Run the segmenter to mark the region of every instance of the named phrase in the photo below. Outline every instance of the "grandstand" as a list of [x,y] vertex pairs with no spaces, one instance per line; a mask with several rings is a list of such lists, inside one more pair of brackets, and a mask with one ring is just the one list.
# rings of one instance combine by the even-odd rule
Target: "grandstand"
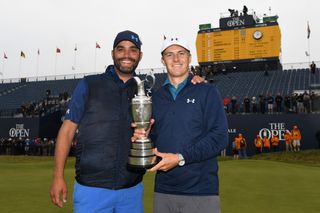
[[279,92],[283,95],[291,95],[295,91],[309,91],[311,85],[320,83],[320,75],[318,71],[315,75],[310,73],[309,69],[294,69],[290,70],[277,70],[269,71],[267,77],[263,72],[259,71],[243,72],[231,72],[227,74],[223,74],[217,75],[213,78],[213,83],[217,85],[223,97],[229,97],[236,96],[238,100],[242,100],[246,96],[251,97],[255,96],[257,97],[261,94],[270,94],[274,96]]
[[[209,81],[218,87],[221,93],[222,97],[229,97],[236,96],[238,101],[241,102],[245,96],[251,97],[255,96],[257,97],[261,94],[270,94],[274,96],[279,92],[284,96],[289,95],[296,91],[309,91],[311,85],[320,85],[320,75],[319,71],[313,74],[307,68],[302,68],[300,69],[275,70],[269,71],[267,77],[263,71],[237,72],[230,72],[221,74],[217,74]],[[51,91],[51,97],[58,97],[60,93],[66,92],[72,94],[73,91],[79,80],[79,79],[63,79],[59,80],[54,80],[44,81],[5,83],[0,84],[0,112],[16,111],[23,103],[32,102],[38,102],[45,98],[47,89]],[[159,88],[163,83],[166,77],[166,73],[155,73],[156,81],[155,90]],[[2,112],[0,116],[4,116]]]

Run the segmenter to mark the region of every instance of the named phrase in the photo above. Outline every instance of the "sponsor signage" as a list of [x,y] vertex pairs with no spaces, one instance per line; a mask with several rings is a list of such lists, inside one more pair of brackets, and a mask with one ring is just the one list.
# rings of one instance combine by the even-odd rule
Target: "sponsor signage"
[[1,118],[0,121],[0,137],[3,138],[29,138],[38,137],[39,129],[39,118]]
[[257,135],[263,138],[266,135],[270,140],[273,135],[278,135],[280,143],[279,146],[279,150],[285,150],[285,145],[284,134],[287,130],[291,131],[294,125],[297,125],[301,132],[302,137],[301,144],[302,149],[311,149],[318,148],[319,145],[317,141],[315,136],[317,131],[320,130],[319,122],[320,118],[320,114],[275,114],[271,115],[265,114],[253,114],[251,115],[228,115],[228,121],[229,127],[228,131],[229,135],[229,145],[227,149],[228,154],[232,153],[232,148],[231,144],[235,137],[240,133],[245,137],[248,145],[247,150],[248,154],[251,155],[255,153],[254,140]]
[[246,16],[239,16],[233,17],[221,18],[220,21],[220,28],[222,29],[231,28],[240,27],[251,26],[255,24],[255,22],[252,15],[248,15]]
[[30,129],[28,129],[24,128],[24,124],[15,124],[17,125],[13,128],[10,128],[9,132],[9,136],[13,138],[21,138],[30,137]]

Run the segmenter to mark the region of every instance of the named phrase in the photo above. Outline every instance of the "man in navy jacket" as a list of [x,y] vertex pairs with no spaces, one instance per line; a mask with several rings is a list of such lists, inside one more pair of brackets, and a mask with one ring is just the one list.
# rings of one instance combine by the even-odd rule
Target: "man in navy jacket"
[[[192,84],[191,81],[192,76],[189,71],[189,65],[191,61],[191,56],[189,47],[183,39],[179,38],[166,38],[163,44],[162,51],[162,62],[166,67],[168,74],[167,79],[162,87],[152,95],[154,124],[151,131],[151,137],[156,146],[155,153],[161,160],[157,165],[150,169],[150,171],[156,171],[154,203],[154,213],[163,213],[178,212],[185,213],[198,212],[205,213],[220,212],[218,173],[218,167],[216,157],[221,151],[226,148],[228,140],[227,125],[227,121],[223,106],[223,102],[218,91],[214,85],[210,84]],[[144,134],[144,131],[135,130],[134,138],[140,134]]]

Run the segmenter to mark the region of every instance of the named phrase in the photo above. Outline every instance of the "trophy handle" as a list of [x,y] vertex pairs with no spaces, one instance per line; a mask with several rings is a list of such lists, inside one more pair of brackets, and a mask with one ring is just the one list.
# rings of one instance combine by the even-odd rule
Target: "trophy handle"
[[[150,87],[148,88],[146,88],[147,94],[147,95],[151,94],[151,91],[155,84],[155,77],[153,72],[152,71],[148,74],[147,74],[144,80],[145,81],[149,83]],[[149,78],[147,77],[151,77],[152,80],[147,79]],[[151,81],[151,83],[149,82]]]

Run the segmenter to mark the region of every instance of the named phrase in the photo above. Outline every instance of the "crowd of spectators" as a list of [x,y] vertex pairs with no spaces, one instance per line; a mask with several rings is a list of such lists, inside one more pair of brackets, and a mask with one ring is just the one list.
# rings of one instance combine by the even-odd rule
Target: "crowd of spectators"
[[243,113],[260,113],[264,114],[266,113],[270,114],[277,113],[310,113],[314,110],[312,106],[313,106],[313,102],[317,96],[314,92],[310,94],[306,91],[302,93],[295,93],[291,95],[287,95],[283,97],[279,92],[274,97],[270,94],[265,95],[261,94],[257,97],[251,97],[245,96],[242,101],[238,101],[236,96],[232,96],[231,98],[227,97],[223,99],[224,106],[226,113],[230,114]]
[[[54,138],[35,138],[31,139],[27,138],[1,138],[0,141],[0,155],[18,155],[39,156],[52,156],[54,155],[56,139]],[[76,140],[73,141],[70,152],[70,156],[74,156],[74,149],[76,144]]]
[[60,93],[58,96],[52,95],[50,90],[46,90],[46,94],[44,98],[42,100],[35,102],[31,101],[31,102],[22,103],[22,105],[16,111],[13,116],[14,117],[18,118],[19,117],[34,117],[43,116],[50,112],[52,112],[52,108],[53,109],[60,107],[65,107],[70,99],[70,95],[66,92]]

